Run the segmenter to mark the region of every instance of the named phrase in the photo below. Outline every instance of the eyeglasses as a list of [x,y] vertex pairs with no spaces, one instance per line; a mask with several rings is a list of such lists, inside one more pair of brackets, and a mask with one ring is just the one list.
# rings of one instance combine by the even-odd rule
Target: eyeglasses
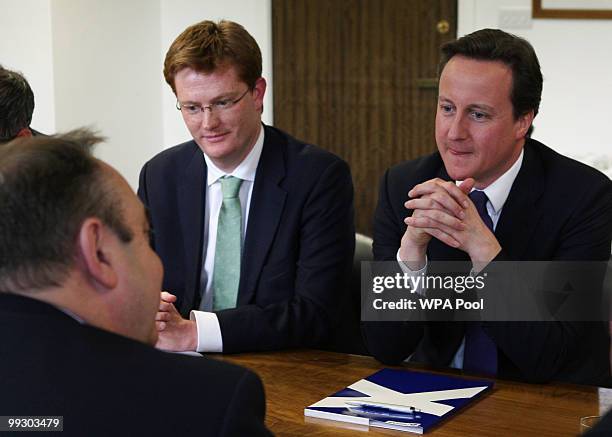
[[240,97],[234,100],[226,99],[220,100],[215,102],[208,105],[191,104],[181,104],[177,99],[176,105],[176,109],[182,111],[185,115],[192,116],[196,116],[200,114],[205,112],[205,110],[209,110],[210,113],[217,113],[229,110],[242,100],[251,89],[247,89]]

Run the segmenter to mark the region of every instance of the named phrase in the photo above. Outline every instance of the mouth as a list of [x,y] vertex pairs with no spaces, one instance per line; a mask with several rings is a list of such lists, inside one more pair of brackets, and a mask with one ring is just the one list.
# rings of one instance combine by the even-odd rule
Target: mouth
[[215,134],[203,135],[202,138],[206,141],[210,143],[214,143],[219,142],[224,140],[228,134],[229,133],[217,133],[219,134]]
[[451,148],[448,148],[448,153],[454,156],[467,156],[472,154],[472,152],[471,151],[467,151],[459,150]]

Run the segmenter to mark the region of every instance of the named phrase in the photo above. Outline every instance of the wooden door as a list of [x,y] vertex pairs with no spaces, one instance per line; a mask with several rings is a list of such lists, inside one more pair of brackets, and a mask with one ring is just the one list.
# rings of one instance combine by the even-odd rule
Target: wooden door
[[434,126],[437,92],[436,76],[440,44],[456,37],[457,0],[272,0],[273,32],[274,125],[298,138],[318,145],[339,155],[351,165],[355,189],[356,226],[358,231],[370,235],[373,214],[377,200],[379,181],[385,170],[393,164],[435,151]]

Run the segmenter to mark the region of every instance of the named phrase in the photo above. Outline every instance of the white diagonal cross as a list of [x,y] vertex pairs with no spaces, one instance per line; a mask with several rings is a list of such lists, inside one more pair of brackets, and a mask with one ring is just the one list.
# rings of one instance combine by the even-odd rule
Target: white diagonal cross
[[455,408],[454,407],[434,402],[453,399],[471,398],[487,388],[487,386],[426,392],[405,394],[371,382],[367,380],[361,380],[347,387],[367,395],[360,397],[346,396],[328,397],[310,406],[313,407],[327,407],[346,408],[346,401],[361,402],[369,402],[412,406],[421,411],[433,415],[442,416]]

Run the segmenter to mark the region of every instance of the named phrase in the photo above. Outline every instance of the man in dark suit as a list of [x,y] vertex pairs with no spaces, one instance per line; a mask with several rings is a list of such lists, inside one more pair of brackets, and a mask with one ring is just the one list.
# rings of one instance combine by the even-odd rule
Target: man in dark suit
[[296,140],[280,130],[262,125],[261,118],[266,82],[261,76],[261,54],[256,42],[246,30],[237,23],[204,21],[187,28],[171,45],[165,59],[164,76],[177,97],[177,105],[193,140],[164,151],[145,164],[140,175],[139,195],[150,212],[155,233],[154,246],[165,267],[164,290],[157,319],[160,338],[157,346],[164,349],[227,352],[276,349],[294,346],[320,346],[326,343],[337,314],[339,298],[348,280],[354,247],[353,200],[351,176],[347,164],[333,154]]
[[[492,261],[532,261],[555,260],[605,261],[609,259],[612,228],[612,187],[609,179],[595,170],[563,156],[530,138],[531,124],[538,110],[542,87],[542,77],[535,52],[527,41],[501,31],[485,29],[442,46],[436,131],[437,153],[392,167],[382,178],[378,207],[376,211],[373,251],[376,260],[397,260],[404,273],[418,275],[427,270],[428,261],[470,260],[477,273]],[[369,350],[382,362],[397,363],[407,358],[439,366],[454,366],[470,371],[532,381],[563,380],[590,383],[609,383],[608,336],[603,323],[555,322],[484,322],[480,323],[444,322],[373,322],[364,324],[363,330]]]
[[158,308],[163,271],[160,260],[149,245],[149,224],[142,204],[117,172],[91,155],[88,148],[100,139],[86,132],[76,132],[66,136],[17,139],[0,147],[0,331],[0,410],[4,416],[63,416],[63,436],[194,435],[270,435],[264,425],[265,403],[262,385],[258,377],[247,369],[210,359],[165,353],[152,347],[158,337],[154,319]]

